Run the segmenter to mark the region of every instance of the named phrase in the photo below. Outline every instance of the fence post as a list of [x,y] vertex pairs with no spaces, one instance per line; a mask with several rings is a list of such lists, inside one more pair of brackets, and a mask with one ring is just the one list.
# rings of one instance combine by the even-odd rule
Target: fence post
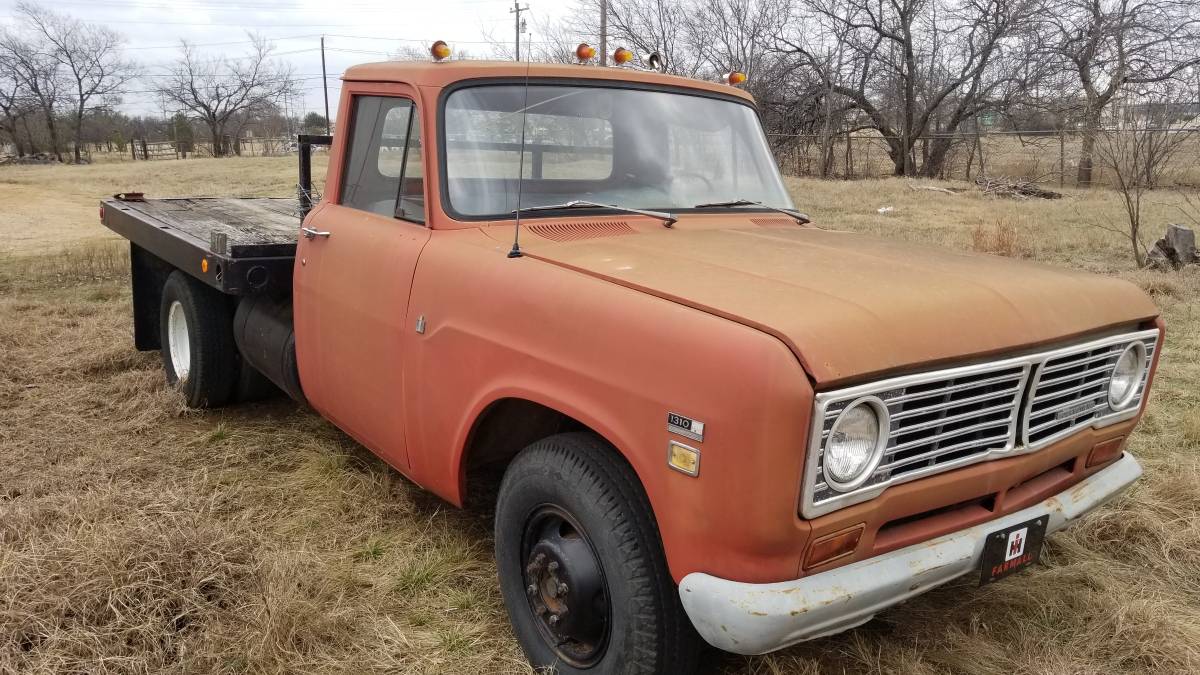
[[979,115],[975,113],[974,118],[975,144],[977,149],[979,170],[979,176],[984,177],[987,173],[985,161],[985,150],[983,142],[983,131],[980,124]]
[[854,179],[854,166],[853,149],[851,133],[847,130],[846,135],[846,155],[845,159],[846,167],[846,179],[850,180]]
[[1059,136],[1059,162],[1060,174],[1059,187],[1061,188],[1065,186],[1065,125],[1060,125]]

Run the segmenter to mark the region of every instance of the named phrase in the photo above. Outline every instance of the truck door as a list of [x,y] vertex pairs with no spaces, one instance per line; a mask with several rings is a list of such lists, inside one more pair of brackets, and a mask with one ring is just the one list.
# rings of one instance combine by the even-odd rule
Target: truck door
[[410,290],[418,257],[430,234],[426,226],[420,118],[414,99],[390,95],[354,94],[340,117],[350,120],[349,129],[338,129],[348,135],[340,153],[341,167],[329,166],[331,198],[308,217],[299,240],[294,287],[297,360],[307,399],[319,412],[396,467],[408,467],[402,400],[402,352],[416,333],[406,318]]

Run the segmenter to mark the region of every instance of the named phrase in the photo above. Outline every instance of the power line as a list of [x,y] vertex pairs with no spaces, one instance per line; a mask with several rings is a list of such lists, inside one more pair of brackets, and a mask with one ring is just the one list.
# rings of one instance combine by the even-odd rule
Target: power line
[[[229,46],[232,45],[249,44],[253,44],[255,40],[242,40],[235,41],[204,43],[189,43],[189,46],[194,47]],[[125,51],[138,50],[167,49],[177,49],[181,46],[180,41],[172,44],[129,47],[123,47]],[[320,33],[294,36],[278,37],[268,38],[268,41],[276,41],[304,39],[320,37]]]
[[[227,22],[195,22],[151,20],[122,20],[114,22],[118,25],[142,24],[153,25],[205,26],[224,27],[246,27],[246,21],[233,23]],[[255,23],[255,28],[309,28],[332,27],[354,27],[377,26],[379,22],[355,23],[321,23],[309,22],[307,23],[271,24]],[[17,21],[18,17],[7,15],[0,18]]]
[[[231,4],[215,3],[210,0],[199,2],[182,2],[169,4],[150,2],[117,2],[113,0],[89,0],[85,1],[69,0],[56,0],[55,5],[92,7],[101,6],[147,10],[177,11],[183,9],[202,11],[216,11],[235,12],[248,9],[275,10],[285,9],[290,12],[301,12],[324,13],[329,11],[325,8],[313,7],[297,7],[292,3],[236,2]],[[396,12],[396,7],[388,3],[379,4],[343,3],[338,4],[339,10],[352,9],[356,11],[379,12]]]
[[[403,42],[414,42],[431,45],[435,40],[420,38],[376,37],[378,36],[363,36],[327,33],[326,37],[338,37],[347,39],[366,40],[388,41]],[[489,40],[445,40],[451,44],[495,44],[495,41]],[[538,44],[552,44],[551,42],[543,41]],[[531,44],[528,40],[525,44]]]
[[[385,37],[327,33],[265,38],[267,42],[307,39],[325,37],[345,39],[424,44],[432,44],[435,40],[419,38]],[[224,46],[247,44],[254,44],[255,40],[233,41],[205,43],[188,43],[190,47],[201,47]],[[139,50],[168,49],[178,49],[182,46],[180,42],[171,44],[129,47],[123,47],[126,51]],[[453,44],[474,44],[493,45],[496,41],[486,40],[449,40]],[[535,44],[548,45],[557,44],[552,41],[538,41],[526,40],[525,44]],[[307,51],[315,51],[320,48],[309,49],[272,55],[278,56],[290,53],[299,53]],[[389,53],[387,52],[373,52],[377,53]],[[332,50],[334,47],[326,47]]]

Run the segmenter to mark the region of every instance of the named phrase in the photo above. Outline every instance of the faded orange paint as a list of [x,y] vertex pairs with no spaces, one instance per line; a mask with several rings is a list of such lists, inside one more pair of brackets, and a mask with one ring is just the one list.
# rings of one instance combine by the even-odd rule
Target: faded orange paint
[[[586,218],[594,223],[628,223],[596,238],[562,243],[523,232],[524,258],[507,258],[515,232],[510,221],[460,222],[446,216],[440,201],[438,152],[423,152],[427,226],[349,212],[337,205],[347,133],[335,136],[324,197],[305,225],[334,233],[330,239],[300,240],[294,277],[298,358],[305,391],[320,411],[416,482],[457,505],[463,501],[465,452],[474,423],[493,403],[510,397],[534,401],[573,417],[607,439],[632,464],[650,499],[674,579],[695,571],[744,582],[782,581],[836,567],[971,524],[973,511],[925,522],[889,540],[879,530],[899,518],[991,495],[998,500],[990,519],[1018,509],[1003,496],[1030,478],[1070,462],[1070,484],[1101,468],[1083,466],[1095,444],[1129,433],[1137,419],[1078,433],[1035,453],[976,465],[892,487],[879,497],[809,521],[797,516],[814,390],[1051,345],[1110,329],[1132,329],[1161,321],[1146,295],[1125,282],[1026,263],[917,247],[798,225],[764,223],[763,213],[683,215],[672,230],[647,217]],[[346,71],[338,120],[350,120],[350,97],[359,94],[406,96],[416,103],[424,139],[437,139],[437,96],[450,84],[479,77],[592,78],[749,95],[726,85],[626,69],[536,64],[453,62],[366,64]],[[699,476],[694,478],[667,468],[668,410],[706,422]],[[854,553],[805,572],[801,564],[810,540],[860,524],[865,530]],[[359,299],[336,312],[325,309],[352,296]],[[582,219],[540,218],[536,223],[573,223]]]

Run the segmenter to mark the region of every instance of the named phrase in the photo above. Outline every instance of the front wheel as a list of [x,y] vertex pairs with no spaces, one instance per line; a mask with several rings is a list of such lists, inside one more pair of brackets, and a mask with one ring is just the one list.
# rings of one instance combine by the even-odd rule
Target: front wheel
[[694,671],[701,642],[682,609],[675,584],[670,577],[649,502],[632,468],[608,445],[590,433],[570,433],[542,439],[522,451],[506,470],[498,498],[495,520],[496,555],[502,593],[514,630],[532,666],[560,673],[632,674],[687,673]]

